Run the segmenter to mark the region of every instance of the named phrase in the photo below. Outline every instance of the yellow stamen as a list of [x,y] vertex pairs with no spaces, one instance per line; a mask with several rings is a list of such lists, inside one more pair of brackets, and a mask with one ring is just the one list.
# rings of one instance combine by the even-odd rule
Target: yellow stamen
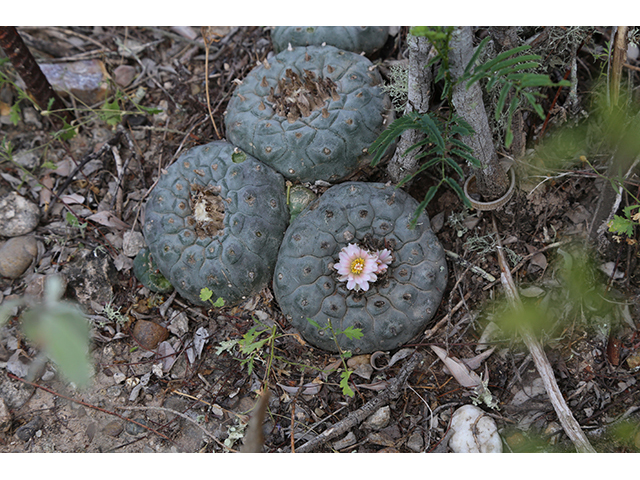
[[356,258],[356,259],[352,261],[350,269],[352,274],[361,274],[364,269],[365,260],[362,258]]

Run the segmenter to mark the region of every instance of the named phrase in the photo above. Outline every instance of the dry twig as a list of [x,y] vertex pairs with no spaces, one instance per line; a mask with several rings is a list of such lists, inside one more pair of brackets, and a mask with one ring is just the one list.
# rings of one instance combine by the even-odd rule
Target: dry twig
[[[582,453],[596,453],[570,410],[557,384],[552,368],[541,344],[527,324],[521,324],[520,329],[520,334],[525,344],[531,353],[535,365],[541,377],[546,391],[565,432],[575,445],[577,450]],[[514,310],[521,311],[523,306],[509,269],[494,217],[492,218],[497,240],[497,254],[501,272],[501,279],[508,301]]]

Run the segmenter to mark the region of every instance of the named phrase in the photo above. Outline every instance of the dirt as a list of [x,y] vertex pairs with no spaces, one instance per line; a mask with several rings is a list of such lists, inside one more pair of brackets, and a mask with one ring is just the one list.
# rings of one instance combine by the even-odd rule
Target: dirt
[[[34,150],[40,161],[29,168],[2,159],[1,194],[16,190],[39,203],[44,213],[34,233],[40,245],[36,261],[17,279],[0,278],[0,298],[4,303],[36,291],[43,276],[62,272],[67,279],[66,298],[78,302],[93,323],[90,355],[95,369],[91,385],[81,389],[69,383],[53,364],[41,362],[38,347],[24,335],[18,310],[7,322],[0,338],[0,452],[215,452],[240,449],[258,394],[267,382],[271,393],[263,426],[265,452],[294,451],[332,425],[352,417],[399,375],[408,358],[382,369],[396,351],[374,358],[353,358],[352,399],[341,392],[339,372],[321,374],[340,360],[336,355],[312,348],[286,323],[269,288],[237,307],[205,308],[189,304],[177,295],[155,294],[141,286],[133,274],[128,232],[139,232],[145,202],[159,173],[190,147],[224,137],[223,112],[236,83],[271,52],[268,28],[246,27],[211,30],[208,61],[203,46],[170,29],[93,27],[18,29],[38,61],[100,59],[111,76],[119,65],[130,65],[145,73],[126,93],[140,96],[140,105],[163,110],[159,113],[131,112],[109,125],[101,103],[75,112],[83,122],[69,141],[53,137],[58,127],[23,103],[18,123],[1,123],[2,137],[17,151]],[[519,189],[504,209],[494,214],[465,209],[455,192],[443,188],[427,207],[435,232],[448,252],[450,279],[438,312],[425,333],[404,346],[424,356],[386,410],[376,411],[378,421],[361,421],[313,451],[402,452],[447,451],[448,421],[456,408],[474,401],[474,393],[451,376],[430,346],[439,346],[458,359],[470,359],[487,350],[479,342],[493,325],[500,324],[503,331],[487,340],[495,349],[474,371],[485,379],[497,408],[480,405],[497,423],[505,451],[574,451],[574,446],[564,433],[526,347],[509,328],[495,247],[492,214],[528,311],[538,312],[531,324],[543,343],[557,382],[573,414],[598,452],[632,452],[640,450],[638,395],[640,284],[637,243],[605,233],[597,243],[589,235],[602,187],[600,179],[608,158],[601,150],[587,149],[589,163],[574,156],[561,164],[535,155],[543,120],[528,114],[519,133],[527,139],[527,154],[514,161]],[[590,52],[601,51],[611,31],[596,29],[579,57],[579,98],[586,109],[589,89],[599,66]],[[407,28],[402,28],[375,59],[382,71],[405,54]],[[228,342],[241,339],[257,324],[263,340],[275,333],[251,358]],[[555,105],[547,130],[570,126],[571,113],[565,93]],[[427,170],[406,188],[419,201],[438,178]],[[140,319],[163,327],[141,342],[131,334]],[[387,181],[383,167],[358,171],[357,180]],[[20,349],[24,375],[10,373],[7,362]],[[14,89],[5,87],[1,102],[9,107],[18,99]],[[72,179],[63,174],[85,160],[86,167]],[[83,278],[88,257],[95,257],[92,278]],[[545,113],[550,112],[555,89],[541,102]],[[635,195],[639,186],[635,172],[626,184]],[[67,211],[73,211],[79,224],[69,224]],[[567,65],[559,64],[553,73],[562,77]],[[208,94],[204,84],[206,62],[210,78]],[[131,109],[133,105],[121,97],[120,108]],[[637,82],[636,61],[628,75]],[[61,209],[61,195],[66,195],[68,206]],[[58,163],[58,172],[47,167]]]

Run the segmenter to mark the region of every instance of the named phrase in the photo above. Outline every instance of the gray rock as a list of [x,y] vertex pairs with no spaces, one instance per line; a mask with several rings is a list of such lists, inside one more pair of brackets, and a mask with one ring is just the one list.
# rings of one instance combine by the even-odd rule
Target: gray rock
[[124,255],[131,257],[135,257],[140,249],[144,248],[146,244],[142,233],[134,231],[126,231],[123,235],[123,246],[122,246]]
[[78,302],[88,307],[92,308],[91,301],[103,306],[110,302],[113,298],[113,292],[112,283],[117,277],[117,272],[109,255],[100,249],[85,249],[61,272],[66,276],[68,284],[68,292],[72,294]]
[[22,152],[18,152],[13,156],[13,160],[20,165],[28,169],[34,168],[37,164],[39,158],[37,154],[31,151],[24,151]]
[[406,443],[407,448],[414,452],[422,452],[424,446],[424,442],[423,435],[418,431],[416,431],[411,434]]
[[123,431],[123,427],[120,421],[114,420],[113,420],[103,427],[102,432],[107,435],[115,437],[119,436],[122,432]]
[[8,431],[11,426],[12,421],[12,417],[10,412],[3,398],[0,396],[0,433],[4,433],[4,432]]
[[38,254],[37,241],[33,235],[15,237],[11,238],[0,247],[0,276],[6,277],[14,279],[22,275],[31,264]]
[[341,450],[350,446],[356,443],[357,439],[354,433],[350,431],[343,439],[337,441],[332,444],[334,449],[337,450]]
[[372,430],[380,430],[386,427],[389,423],[391,417],[390,408],[389,406],[384,406],[371,415],[364,423],[364,426]]
[[19,439],[26,442],[27,441],[36,434],[37,431],[41,429],[44,424],[42,417],[36,415],[31,421],[24,425],[18,428],[15,434]]
[[29,233],[35,229],[40,219],[40,209],[36,204],[26,199],[15,192],[11,192],[0,199],[0,236],[11,237],[15,237]]

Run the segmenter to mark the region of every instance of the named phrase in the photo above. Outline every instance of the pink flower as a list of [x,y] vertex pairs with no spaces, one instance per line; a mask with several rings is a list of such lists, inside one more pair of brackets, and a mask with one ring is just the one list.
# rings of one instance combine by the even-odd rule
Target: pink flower
[[391,263],[393,260],[391,253],[391,251],[387,249],[383,249],[382,251],[377,251],[374,255],[376,259],[377,268],[374,273],[379,274],[383,273]]
[[366,291],[370,288],[368,282],[373,282],[378,279],[375,273],[378,268],[376,257],[365,250],[354,244],[350,244],[339,252],[339,257],[340,261],[334,267],[340,275],[339,281],[347,281],[347,288],[353,291],[353,289]]

